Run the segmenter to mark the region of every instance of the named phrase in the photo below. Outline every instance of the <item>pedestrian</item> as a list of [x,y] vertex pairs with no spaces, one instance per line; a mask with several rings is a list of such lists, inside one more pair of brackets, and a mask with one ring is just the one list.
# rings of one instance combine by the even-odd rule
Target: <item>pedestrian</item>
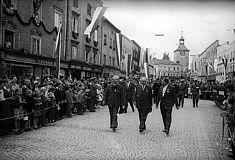
[[73,93],[70,85],[68,85],[66,86],[66,90],[65,94],[67,103],[66,104],[66,115],[68,118],[72,118],[72,114],[73,102]]
[[178,94],[179,104],[183,109],[184,103],[184,99],[186,94],[188,90],[187,84],[186,84],[184,79],[182,79],[179,84],[179,90]]
[[198,109],[199,95],[199,86],[196,80],[195,83],[194,81],[191,87],[192,96],[193,104],[193,108],[197,107]]
[[126,82],[124,86],[124,106],[125,104],[124,109],[124,113],[127,113],[128,103],[129,103],[131,107],[133,112],[135,111],[133,103],[134,101],[135,91],[135,87],[133,83],[131,82],[129,77],[126,77]]
[[95,84],[96,78],[94,77],[90,79],[92,80],[91,81],[89,85],[90,93],[89,91],[90,102],[89,111],[91,112],[95,112],[95,107],[97,94],[97,90]]
[[164,132],[167,134],[165,135],[169,135],[169,134],[172,118],[172,109],[174,105],[175,105],[178,110],[179,108],[177,97],[175,90],[175,87],[169,84],[169,79],[165,78],[162,82],[162,86],[160,87],[158,95],[156,105],[156,107],[157,109],[160,102],[160,109],[163,121],[164,127],[163,133]]
[[139,122],[140,120],[139,128],[139,132],[142,133],[145,129],[146,131],[146,123],[145,125],[147,118],[148,114],[152,111],[152,104],[153,106],[152,99],[152,90],[151,86],[147,84],[147,78],[143,77],[140,80],[140,84],[137,86],[136,91],[135,98],[136,108],[138,109],[139,115]]
[[119,76],[118,75],[114,75],[113,78],[112,83],[108,85],[105,91],[104,97],[104,101],[103,103],[108,105],[110,116],[110,127],[115,133],[117,126],[118,128],[118,116],[117,118],[118,109],[123,106],[124,102],[124,91],[123,87],[119,84],[118,85],[119,80]]

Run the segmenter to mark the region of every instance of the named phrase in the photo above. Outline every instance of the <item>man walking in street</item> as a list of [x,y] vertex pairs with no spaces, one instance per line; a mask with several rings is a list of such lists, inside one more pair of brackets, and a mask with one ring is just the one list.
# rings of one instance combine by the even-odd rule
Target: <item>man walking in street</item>
[[198,109],[199,95],[199,84],[198,86],[197,81],[196,81],[194,82],[193,83],[191,88],[193,103],[193,108],[197,107]]
[[188,89],[187,84],[186,84],[184,79],[183,79],[180,81],[179,88],[178,96],[179,100],[179,107],[180,105],[183,109],[184,103],[184,99],[186,92],[187,94]]
[[124,105],[125,105],[124,109],[124,113],[127,113],[128,103],[129,103],[131,107],[133,112],[134,112],[134,107],[133,103],[134,99],[135,88],[134,84],[130,81],[129,77],[126,77],[126,81],[124,89]]
[[139,116],[139,122],[140,120],[139,128],[139,132],[142,133],[145,129],[146,131],[146,120],[148,115],[152,110],[152,104],[153,106],[152,99],[152,91],[151,87],[147,84],[147,78],[143,77],[140,79],[140,83],[137,87],[136,90],[135,101],[137,110],[138,108]]
[[160,103],[160,109],[163,121],[164,127],[163,133],[164,132],[167,134],[165,135],[169,135],[169,134],[172,118],[172,107],[173,107],[175,103],[175,105],[178,110],[179,108],[177,97],[175,90],[175,87],[169,84],[169,80],[168,79],[164,79],[162,83],[162,85],[159,90],[158,96],[157,97],[156,108],[158,108],[159,101]]
[[123,87],[119,84],[119,76],[114,74],[112,83],[108,85],[105,91],[104,98],[104,103],[108,105],[110,116],[110,128],[115,132],[118,125],[117,115],[119,107],[122,107],[124,103],[124,91]]

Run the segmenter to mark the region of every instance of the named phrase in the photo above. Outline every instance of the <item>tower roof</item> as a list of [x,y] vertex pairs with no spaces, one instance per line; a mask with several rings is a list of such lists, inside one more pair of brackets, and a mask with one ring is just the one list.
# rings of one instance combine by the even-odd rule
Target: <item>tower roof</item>
[[179,44],[178,48],[173,52],[180,51],[178,52],[186,51],[190,51],[184,44],[183,30],[181,33],[181,38],[179,40]]

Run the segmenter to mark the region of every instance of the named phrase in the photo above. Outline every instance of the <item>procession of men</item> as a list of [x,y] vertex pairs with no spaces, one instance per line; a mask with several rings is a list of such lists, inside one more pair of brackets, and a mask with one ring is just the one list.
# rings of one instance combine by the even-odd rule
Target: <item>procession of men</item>
[[[141,77],[137,79],[128,77],[119,77],[118,75],[114,75],[110,84],[106,88],[104,94],[104,98],[103,105],[108,105],[110,116],[110,127],[115,133],[118,127],[118,114],[122,114],[126,113],[129,105],[134,113],[137,108],[139,119],[139,132],[142,133],[146,130],[146,123],[148,115],[154,108],[158,109],[160,105],[160,111],[162,116],[163,124],[163,132],[169,135],[172,118],[172,108],[175,106],[177,110],[181,107],[184,108],[184,98],[188,93],[188,85],[185,79],[177,80],[178,81],[172,80],[171,81],[167,78],[162,79],[150,80],[145,77]],[[193,82],[192,88],[194,98],[196,94],[193,88],[197,88]],[[196,101],[193,97],[193,108],[196,102],[198,108],[198,98]]]

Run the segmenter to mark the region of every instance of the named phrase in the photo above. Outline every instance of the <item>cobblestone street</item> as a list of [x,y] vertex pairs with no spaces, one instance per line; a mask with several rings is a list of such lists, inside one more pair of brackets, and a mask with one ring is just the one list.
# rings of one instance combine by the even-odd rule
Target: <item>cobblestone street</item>
[[223,112],[210,101],[200,100],[199,104],[199,108],[192,108],[192,104],[191,99],[185,99],[185,108],[180,108],[179,110],[173,109],[171,130],[169,136],[162,132],[163,126],[160,111],[154,108],[152,113],[149,114],[147,121],[147,131],[142,134],[138,133],[138,127],[139,123],[137,111],[133,113],[129,107],[128,113],[119,115],[119,126],[115,134],[109,128],[109,117],[108,108],[99,109],[94,113],[86,112],[84,116],[75,116],[72,118],[68,118],[50,125],[46,127],[19,135],[13,135],[0,138],[0,160],[19,159],[46,159],[50,160],[55,159],[127,159],[189,159],[227,159],[227,153],[224,147],[227,147],[226,138],[222,141],[221,139],[222,133],[222,118],[219,114]]

